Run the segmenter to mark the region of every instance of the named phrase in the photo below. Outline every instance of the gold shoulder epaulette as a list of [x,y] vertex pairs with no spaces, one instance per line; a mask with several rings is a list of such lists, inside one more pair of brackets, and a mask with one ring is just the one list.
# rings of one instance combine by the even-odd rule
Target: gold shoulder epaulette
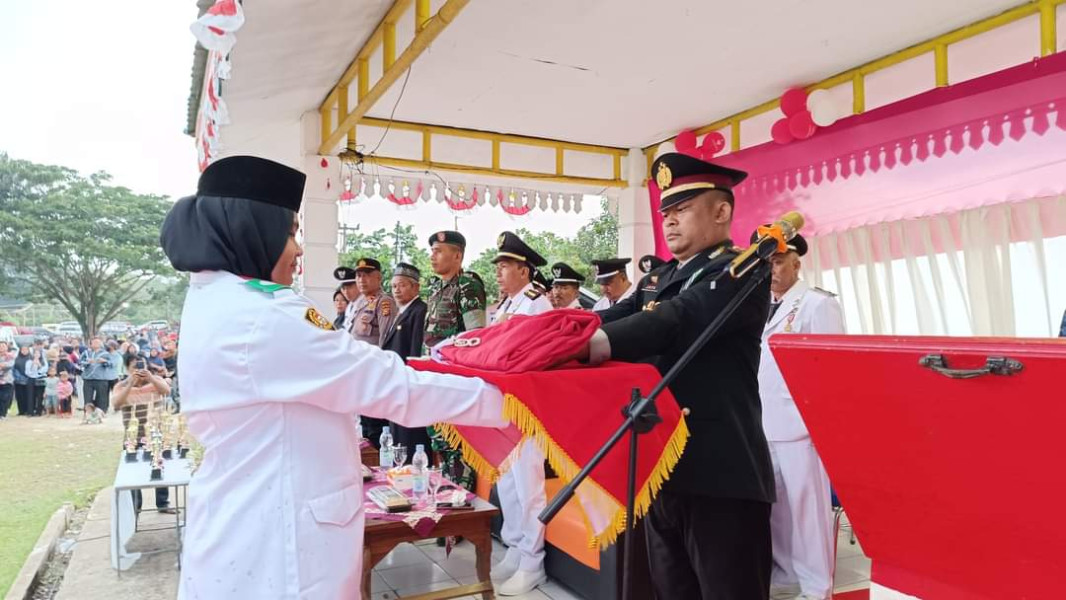
[[531,288],[525,292],[526,297],[530,298],[532,301],[538,298],[543,294],[534,288]]

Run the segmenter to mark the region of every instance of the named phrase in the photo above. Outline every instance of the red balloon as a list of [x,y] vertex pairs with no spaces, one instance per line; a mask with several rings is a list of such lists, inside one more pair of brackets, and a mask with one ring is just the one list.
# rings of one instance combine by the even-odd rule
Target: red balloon
[[775,122],[771,129],[771,134],[773,141],[779,144],[786,144],[793,141],[794,137],[791,133],[789,119],[788,117],[784,117]]
[[697,137],[694,131],[690,130],[685,130],[679,133],[675,141],[675,145],[678,152],[690,155],[695,155],[697,146]]
[[811,137],[817,129],[817,125],[814,122],[811,114],[809,110],[804,110],[795,114],[788,118],[789,130],[794,138],[802,140]]
[[726,142],[725,137],[719,132],[713,131],[705,135],[701,145],[701,153],[705,159],[713,157],[724,149]]
[[791,88],[785,91],[781,98],[780,105],[782,111],[787,117],[791,117],[800,112],[806,110],[808,92],[802,87]]

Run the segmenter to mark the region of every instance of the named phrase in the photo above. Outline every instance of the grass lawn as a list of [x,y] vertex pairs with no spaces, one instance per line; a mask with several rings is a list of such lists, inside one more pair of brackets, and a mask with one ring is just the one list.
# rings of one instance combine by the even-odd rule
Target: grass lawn
[[79,416],[62,420],[54,417],[27,418],[11,416],[0,424],[0,597],[5,595],[51,515],[67,500],[80,506],[90,503],[96,491],[110,484],[113,480],[122,438],[121,417],[112,413],[102,425],[82,425]]

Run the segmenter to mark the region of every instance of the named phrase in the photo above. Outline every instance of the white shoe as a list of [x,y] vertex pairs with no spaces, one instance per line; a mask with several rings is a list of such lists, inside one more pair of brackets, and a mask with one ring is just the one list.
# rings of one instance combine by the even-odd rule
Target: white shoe
[[520,560],[520,554],[517,549],[512,547],[507,549],[504,557],[500,562],[493,566],[490,572],[490,579],[495,583],[502,583],[507,581],[518,571]]
[[513,576],[496,589],[496,593],[501,596],[515,596],[528,593],[540,585],[546,582],[547,579],[545,570],[541,568],[535,571],[518,570]]

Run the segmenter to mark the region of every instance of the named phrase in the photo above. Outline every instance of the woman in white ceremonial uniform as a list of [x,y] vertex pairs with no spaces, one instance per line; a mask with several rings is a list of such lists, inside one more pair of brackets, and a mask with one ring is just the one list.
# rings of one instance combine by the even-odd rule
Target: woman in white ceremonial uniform
[[229,157],[212,164],[201,176],[197,195],[179,200],[166,218],[161,235],[162,246],[175,269],[193,273],[182,317],[180,367],[183,391],[182,405],[190,431],[206,447],[203,462],[191,481],[179,597],[187,599],[356,599],[360,594],[364,515],[359,442],[353,423],[354,413],[384,418],[412,427],[443,421],[470,425],[503,426],[501,396],[497,388],[478,379],[420,373],[407,369],[397,355],[355,340],[333,326],[308,300],[288,289],[301,250],[294,237],[305,176],[289,167],[254,157]]
[[781,374],[767,341],[771,335],[796,333],[839,334],[844,332],[840,305],[832,294],[810,286],[799,278],[800,259],[807,251],[807,242],[798,234],[789,243],[789,251],[772,257],[771,306],[764,332],[758,378],[763,411],[763,426],[769,445],[774,468],[777,497],[771,511],[771,531],[773,550],[773,569],[771,575],[771,597],[801,600],[829,600],[832,592],[833,553],[833,523],[830,482],[799,411]]

